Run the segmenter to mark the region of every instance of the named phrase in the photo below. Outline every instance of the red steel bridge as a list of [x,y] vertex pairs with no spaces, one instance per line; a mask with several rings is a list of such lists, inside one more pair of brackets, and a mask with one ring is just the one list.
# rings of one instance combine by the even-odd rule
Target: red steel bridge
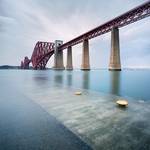
[[147,2],[111,20],[87,32],[63,44],[63,42],[61,41],[56,40],[55,42],[44,42],[38,41],[35,46],[35,47],[30,60],[28,57],[25,57],[24,61],[21,62],[21,68],[24,69],[30,68],[29,67],[30,62],[32,62],[32,65],[34,69],[45,69],[47,63],[51,56],[54,54],[54,69],[64,69],[63,60],[63,50],[67,48],[67,64],[66,69],[73,69],[72,60],[72,46],[73,46],[82,42],[83,44],[82,62],[81,69],[85,70],[89,70],[90,69],[89,48],[89,40],[96,37],[111,31],[111,53],[109,66],[109,70],[121,70],[120,52],[119,39],[119,28],[123,27],[127,25],[147,17],[150,16],[150,1],[147,1]]

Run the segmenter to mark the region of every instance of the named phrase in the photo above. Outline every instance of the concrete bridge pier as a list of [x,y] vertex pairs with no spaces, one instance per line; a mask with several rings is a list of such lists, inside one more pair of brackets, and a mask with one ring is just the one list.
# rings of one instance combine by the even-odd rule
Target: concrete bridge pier
[[112,71],[121,71],[121,67],[120,56],[120,52],[119,37],[119,29],[116,27],[112,29],[111,34],[111,53],[110,57],[109,70]]
[[67,61],[66,70],[73,70],[72,59],[72,47],[70,45],[67,49]]
[[58,50],[58,47],[63,44],[63,41],[57,40],[55,42],[54,58],[54,65],[53,69],[56,69],[61,70],[65,69],[63,61],[63,50]]
[[90,65],[89,52],[89,43],[88,39],[84,39],[83,44],[82,58],[81,70],[90,70]]

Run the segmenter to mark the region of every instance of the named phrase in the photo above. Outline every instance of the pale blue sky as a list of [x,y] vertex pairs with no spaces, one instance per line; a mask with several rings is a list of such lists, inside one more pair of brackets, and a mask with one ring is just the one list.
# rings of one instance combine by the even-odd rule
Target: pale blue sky
[[[32,52],[36,42],[39,40],[42,41],[49,41],[53,42],[57,39],[63,40],[65,42],[117,16],[147,1],[145,0],[112,0],[110,1],[102,0],[38,0],[0,0],[0,65],[6,64],[19,65],[21,60],[26,56],[31,57]],[[120,29],[120,38],[121,58],[121,62],[123,67],[150,67],[150,17],[127,26]],[[104,35],[91,40],[90,43],[90,60],[92,68],[96,68],[107,67],[109,63],[110,47],[110,32]],[[80,44],[73,47],[73,63],[74,67],[79,68],[81,63],[82,45]],[[48,63],[48,67],[53,67],[53,56]],[[64,52],[64,65],[66,62],[66,49]]]

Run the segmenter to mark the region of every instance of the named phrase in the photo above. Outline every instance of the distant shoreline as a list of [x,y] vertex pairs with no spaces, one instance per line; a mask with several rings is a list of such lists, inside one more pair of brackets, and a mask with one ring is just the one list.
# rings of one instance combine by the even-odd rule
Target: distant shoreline
[[2,65],[1,67],[0,65],[0,69],[20,69],[20,66],[14,66],[6,65]]
[[[0,65],[0,70],[7,69],[21,69],[21,67],[19,66],[14,66],[6,65],[2,65],[1,67]],[[33,69],[31,66],[29,69]]]
[[[19,66],[14,66],[6,65],[2,65],[1,67],[0,65],[0,70],[7,69],[21,69],[21,67]],[[150,68],[122,68],[122,70],[150,70]],[[107,68],[91,68],[91,70],[105,70],[109,68]],[[32,69],[31,65],[29,69],[25,69],[26,70],[33,70],[33,67]],[[50,70],[53,68],[46,68],[46,70]],[[80,68],[73,68],[76,70],[80,70]],[[24,70],[24,69],[23,69],[23,70]]]

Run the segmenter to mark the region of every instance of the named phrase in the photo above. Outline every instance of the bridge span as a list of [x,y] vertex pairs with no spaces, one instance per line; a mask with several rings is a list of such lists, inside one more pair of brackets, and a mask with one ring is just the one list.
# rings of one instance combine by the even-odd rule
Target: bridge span
[[[67,48],[67,63],[66,68],[67,70],[71,70],[73,69],[72,58],[72,47],[80,43],[83,43],[82,54],[82,60],[81,69],[84,70],[90,70],[89,46],[89,40],[96,37],[111,31],[111,50],[109,66],[109,70],[115,70],[120,71],[121,69],[120,51],[119,34],[119,28],[123,27],[127,25],[150,16],[150,1],[147,1],[147,2],[141,5],[136,7],[125,13],[101,25],[77,37],[63,44],[63,42],[59,40],[57,40],[53,43],[54,42],[37,42],[36,44],[30,60],[32,63],[34,69],[45,69],[47,63],[51,56],[54,54],[54,69],[65,69],[63,62],[63,50]],[[22,67],[24,63],[22,61]],[[27,65],[30,63],[26,63]]]

